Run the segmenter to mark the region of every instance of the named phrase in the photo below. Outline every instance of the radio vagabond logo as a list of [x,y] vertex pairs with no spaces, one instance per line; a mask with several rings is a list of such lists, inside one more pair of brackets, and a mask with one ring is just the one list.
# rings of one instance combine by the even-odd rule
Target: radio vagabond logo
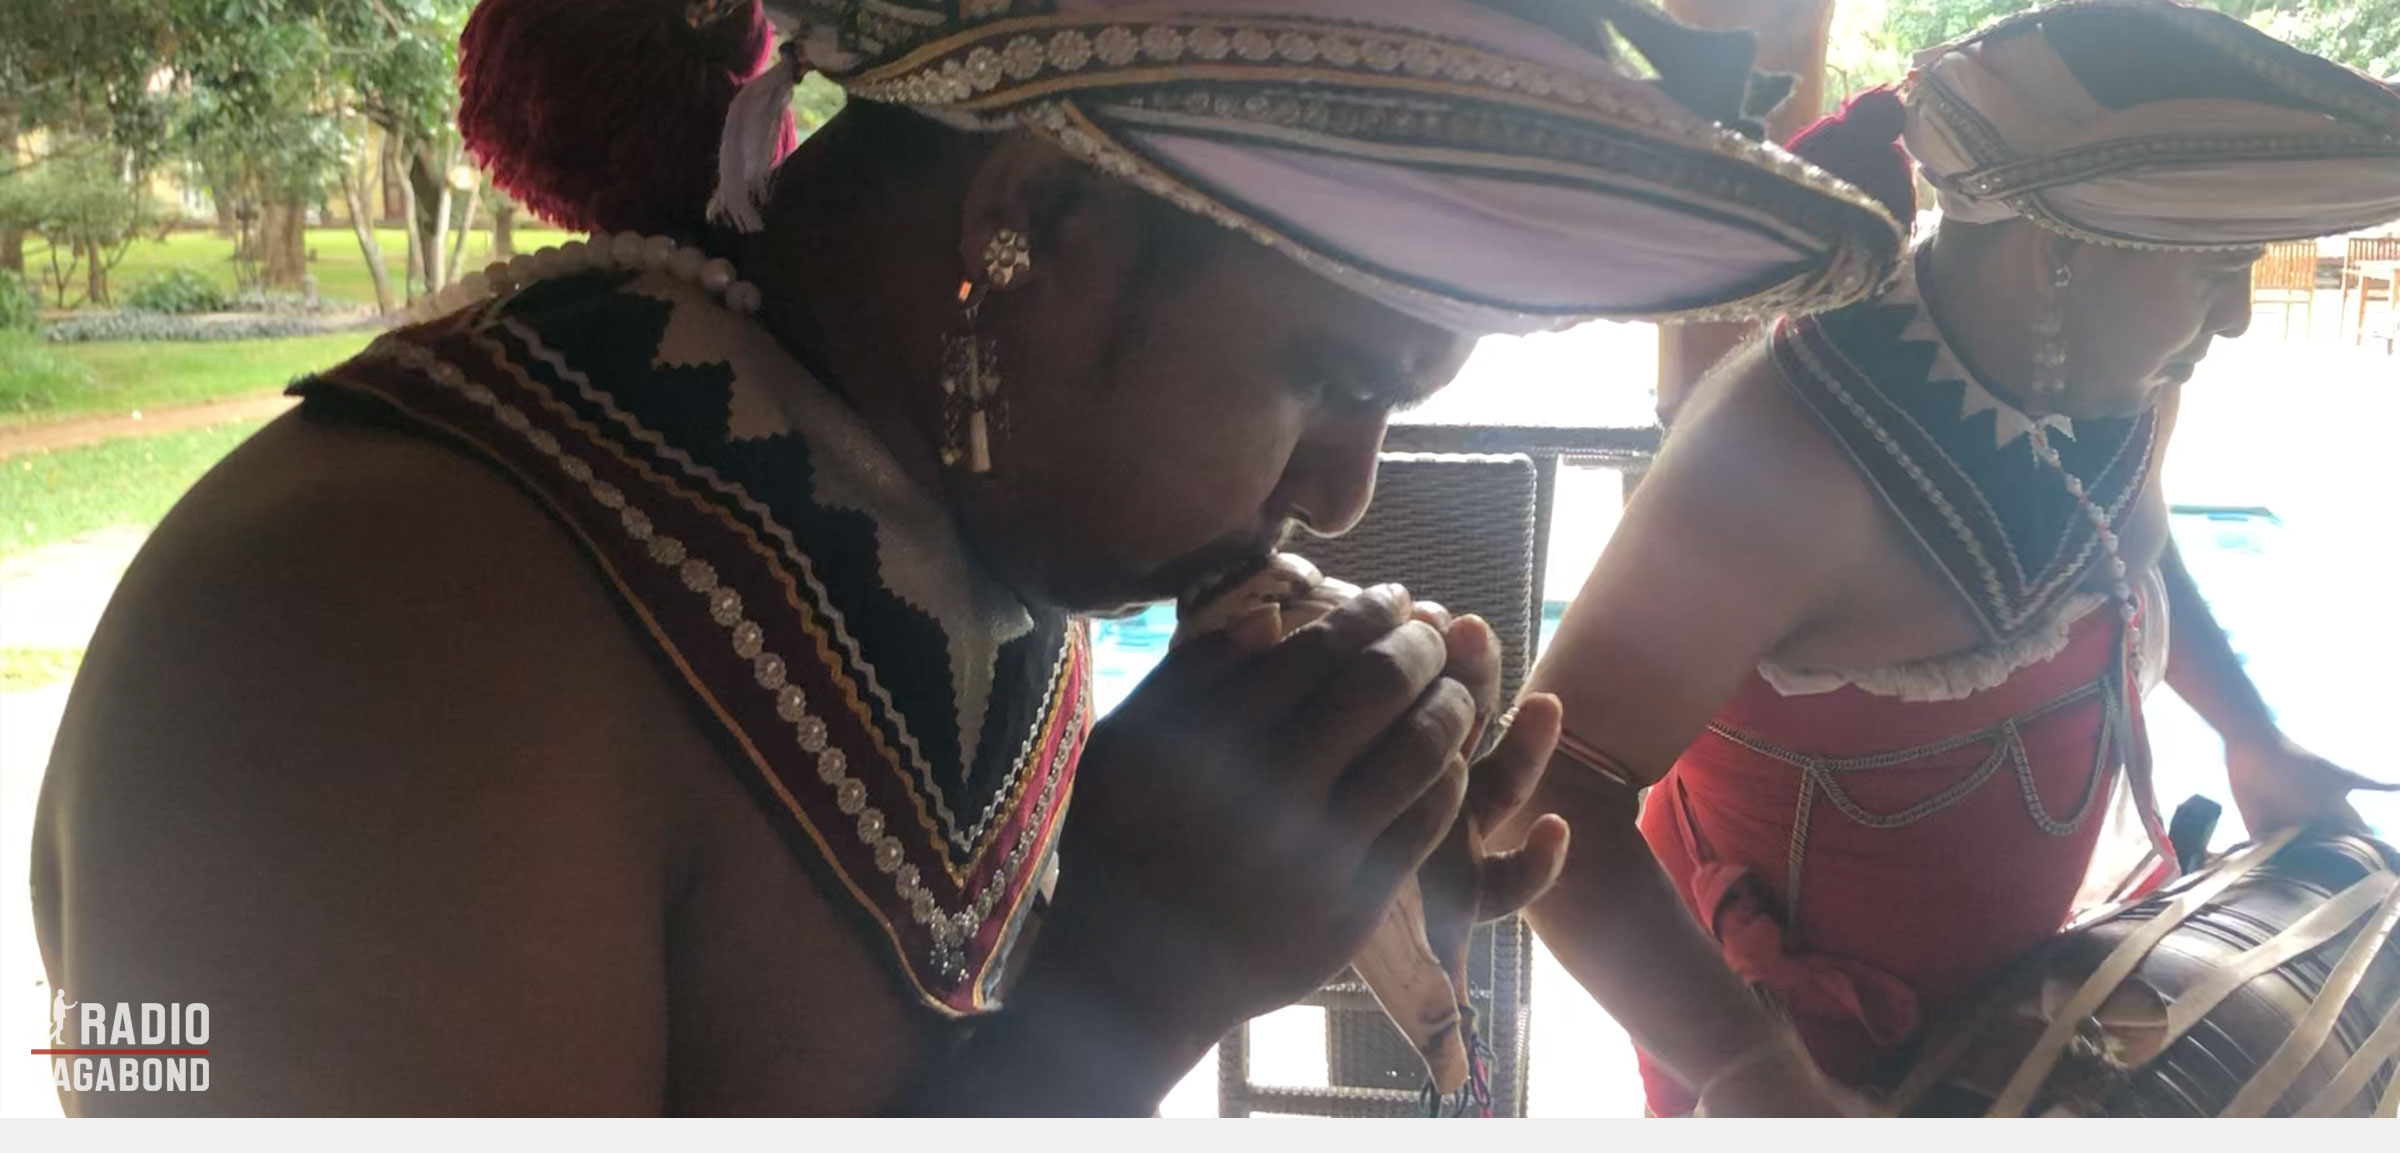
[[61,989],[52,991],[50,1047],[30,1050],[51,1060],[54,1083],[59,1090],[75,1092],[206,1092],[210,1086],[209,1054],[210,1013],[206,1003],[129,1003],[75,1002]]

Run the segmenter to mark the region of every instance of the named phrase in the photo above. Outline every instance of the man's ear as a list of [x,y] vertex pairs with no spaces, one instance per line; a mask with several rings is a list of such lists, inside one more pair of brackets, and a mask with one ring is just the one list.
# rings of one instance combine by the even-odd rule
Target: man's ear
[[986,247],[1003,228],[1031,237],[1037,252],[1060,235],[1072,214],[1082,206],[1091,188],[1092,170],[1047,142],[1026,133],[1011,133],[996,142],[969,183],[962,208],[958,252],[965,278],[979,282],[983,279]]

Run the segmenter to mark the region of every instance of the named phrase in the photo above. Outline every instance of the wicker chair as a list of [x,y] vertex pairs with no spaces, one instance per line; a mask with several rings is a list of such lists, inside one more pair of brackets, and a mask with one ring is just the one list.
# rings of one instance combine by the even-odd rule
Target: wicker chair
[[2315,298],[2318,257],[2316,243],[2312,240],[2270,244],[2252,271],[2253,304],[2280,304],[2283,308],[2283,333],[2287,340],[2295,308],[2299,309],[2309,322],[2305,333],[2313,336],[2313,303]]
[[[1502,693],[1513,696],[1528,670],[1539,602],[1535,581],[1541,487],[1535,462],[1528,455],[1385,455],[1375,500],[1362,524],[1342,538],[1308,542],[1300,549],[1329,574],[1357,582],[1399,581],[1415,595],[1490,620],[1506,650]],[[1264,1086],[1250,1081],[1248,1025],[1235,1030],[1220,1045],[1219,1103],[1222,1116],[1246,1116],[1258,1112],[1346,1117],[1419,1116],[1423,1062],[1353,975],[1347,974],[1305,1002],[1326,1011],[1328,1087]],[[1489,1075],[1496,1114],[1523,1114],[1531,936],[1520,920],[1513,918],[1478,930],[1470,946],[1469,987],[1481,1034],[1496,1056]]]
[[[2347,240],[2344,259],[2340,307],[2344,319],[2353,318],[2354,344],[2363,342],[2367,335],[2366,312],[2370,301],[2383,301],[2389,307],[2393,302],[2393,282],[2388,269],[2383,276],[2372,275],[2372,270],[2360,267],[2367,262],[2400,262],[2400,237],[2355,237]],[[2355,283],[2359,299],[2354,315],[2349,305],[2349,295]]]
[[[1476,613],[1491,622],[1506,649],[1502,690],[1513,697],[1530,668],[1544,597],[1553,496],[1563,457],[1608,465],[1637,478],[1660,445],[1658,427],[1539,427],[1396,424],[1389,430],[1376,498],[1362,524],[1341,538],[1305,544],[1306,553],[1329,574],[1355,581],[1397,581],[1458,613]],[[1303,1003],[1326,1010],[1328,1087],[1274,1086],[1251,1082],[1248,1026],[1234,1030],[1220,1045],[1219,1112],[1229,1118],[1260,1113],[1346,1117],[1403,1117],[1421,1115],[1422,1061],[1355,977],[1347,974]],[[1488,1074],[1495,1114],[1522,1117],[1526,1105],[1532,937],[1522,920],[1512,918],[1478,930],[1469,948],[1469,986],[1480,1029],[1495,1058]]]

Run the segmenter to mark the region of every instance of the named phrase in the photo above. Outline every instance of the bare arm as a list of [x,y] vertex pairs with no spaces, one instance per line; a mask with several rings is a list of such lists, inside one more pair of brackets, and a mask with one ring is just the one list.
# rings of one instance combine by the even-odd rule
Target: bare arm
[[2296,825],[2316,825],[2363,833],[2368,825],[2347,799],[2353,790],[2392,791],[2400,787],[2362,776],[2303,749],[2286,736],[2216,620],[2176,548],[2170,543],[2159,564],[2170,607],[2170,652],[2165,679],[2219,734],[2224,741],[2230,789],[2247,830],[2254,836]]
[[2274,715],[2245,670],[2184,563],[2177,548],[2171,541],[2160,559],[2160,569],[2169,604],[2170,644],[2166,677],[2171,687],[2231,745],[2276,738]]
[[[1532,687],[1563,698],[1568,733],[1612,758],[1644,784],[1662,777],[1723,701],[1777,644],[1827,614],[1875,532],[1877,511],[1832,448],[1768,382],[1753,381],[1719,402],[1686,415],[1675,440],[1651,473],[1532,678]],[[1637,830],[1632,796],[1561,756],[1528,811],[1557,811],[1572,823],[1575,847],[1559,885],[1530,914],[1549,947],[1648,1051],[1696,1087],[1782,1036],[1782,1029],[1754,1001],[1685,906]]]
[[2169,604],[2170,644],[2166,678],[2171,687],[2231,745],[2276,738],[2274,715],[2245,670],[2181,558],[2179,550],[2171,541],[2160,559],[2160,569]]

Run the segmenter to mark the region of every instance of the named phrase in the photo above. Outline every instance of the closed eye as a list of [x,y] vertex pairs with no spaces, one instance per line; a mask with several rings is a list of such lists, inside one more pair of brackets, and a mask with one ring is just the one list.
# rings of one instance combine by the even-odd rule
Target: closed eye
[[1416,389],[1396,389],[1374,385],[1353,383],[1340,376],[1316,377],[1309,390],[1313,399],[1322,404],[1353,410],[1369,410],[1388,415],[1406,412],[1423,404],[1429,397],[1424,391]]
[[1331,342],[1303,344],[1288,361],[1307,398],[1316,403],[1352,412],[1369,411],[1387,415],[1406,411],[1423,403],[1435,389],[1428,386],[1402,365],[1368,350]]

